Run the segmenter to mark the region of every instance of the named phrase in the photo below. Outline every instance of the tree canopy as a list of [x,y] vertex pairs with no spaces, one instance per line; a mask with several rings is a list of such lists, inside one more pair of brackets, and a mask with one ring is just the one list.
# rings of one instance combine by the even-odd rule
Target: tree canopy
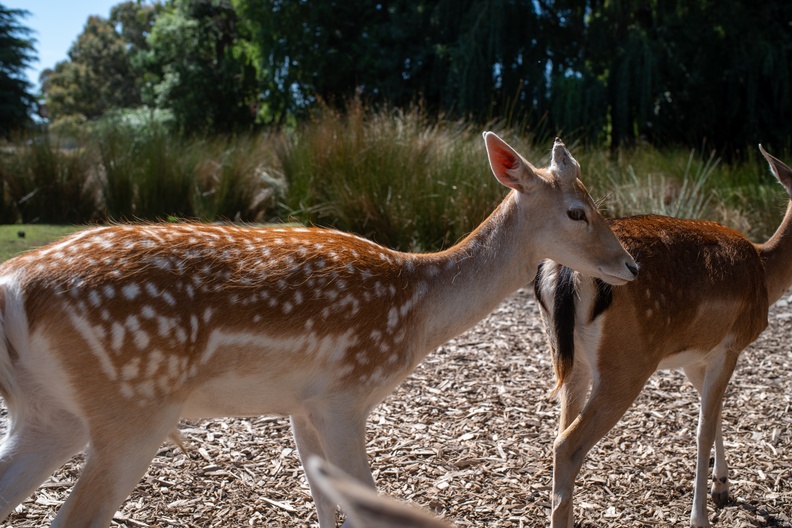
[[91,119],[113,108],[145,104],[172,111],[183,131],[234,131],[257,125],[279,125],[307,114],[318,102],[341,107],[351,98],[400,107],[418,102],[431,112],[483,121],[497,119],[522,124],[547,135],[563,132],[584,140],[614,145],[629,144],[643,138],[656,142],[698,144],[703,141],[718,148],[739,149],[758,140],[792,145],[792,103],[789,96],[792,71],[792,2],[772,0],[757,4],[743,0],[392,0],[377,2],[356,0],[170,0],[164,3],[124,2],[114,8],[109,21],[92,17],[70,51],[69,59],[45,74],[44,90],[53,117],[77,113]]
[[25,77],[24,72],[36,58],[35,49],[35,39],[31,38],[32,30],[21,23],[21,19],[29,15],[28,11],[16,9],[10,9],[0,4],[0,134],[7,136],[11,131],[21,128],[29,122],[30,113],[33,109],[35,101],[30,91],[32,87]]

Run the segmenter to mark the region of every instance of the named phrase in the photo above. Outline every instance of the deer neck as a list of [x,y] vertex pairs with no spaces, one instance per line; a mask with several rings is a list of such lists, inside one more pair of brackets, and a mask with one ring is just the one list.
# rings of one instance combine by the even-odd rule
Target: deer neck
[[419,256],[416,262],[419,273],[432,278],[427,283],[426,307],[428,311],[426,333],[431,348],[438,346],[474,325],[486,316],[508,295],[531,280],[539,259],[534,257],[526,227],[530,222],[519,202],[523,197],[512,191],[494,212],[473,232],[461,242],[448,250],[435,254]]
[[792,284],[792,199],[788,204],[783,221],[771,238],[765,243],[757,246],[765,266],[765,274],[767,285],[768,296],[770,304],[776,302]]

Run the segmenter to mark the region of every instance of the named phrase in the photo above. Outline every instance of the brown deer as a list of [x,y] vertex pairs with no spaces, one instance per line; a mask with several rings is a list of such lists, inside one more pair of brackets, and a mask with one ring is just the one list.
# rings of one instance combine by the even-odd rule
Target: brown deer
[[[0,448],[0,520],[62,463],[88,444],[82,473],[51,526],[60,527],[105,527],[143,474],[164,439],[175,430],[179,419],[270,414],[289,415],[301,460],[318,454],[373,490],[374,484],[365,453],[366,416],[431,350],[483,319],[504,297],[532,280],[541,259],[551,258],[616,286],[631,280],[638,274],[633,260],[617,240],[579,180],[579,166],[559,139],[554,144],[549,168],[535,169],[493,132],[484,135],[492,172],[510,191],[489,218],[459,244],[435,254],[401,253],[344,232],[311,228],[253,228],[199,224],[120,225],[90,229],[0,264],[0,392],[9,407],[10,425]],[[336,526],[336,503],[309,478],[321,528]]]
[[[559,435],[555,442],[552,508],[552,528],[573,527],[572,499],[574,482],[586,454],[618,421],[639,394],[648,378],[658,369],[682,369],[701,395],[697,442],[695,484],[690,524],[694,528],[710,527],[706,505],[708,462],[714,442],[715,452],[711,496],[718,507],[728,502],[728,478],[721,427],[722,399],[740,352],[757,338],[767,325],[768,309],[792,283],[792,201],[780,227],[766,243],[754,244],[741,234],[713,222],[677,219],[652,215],[610,220],[611,228],[642,268],[639,279],[615,288],[581,271],[573,271],[559,262],[543,261],[535,280],[535,292],[540,303],[554,363],[561,404]],[[771,170],[792,198],[792,170],[759,146]]]

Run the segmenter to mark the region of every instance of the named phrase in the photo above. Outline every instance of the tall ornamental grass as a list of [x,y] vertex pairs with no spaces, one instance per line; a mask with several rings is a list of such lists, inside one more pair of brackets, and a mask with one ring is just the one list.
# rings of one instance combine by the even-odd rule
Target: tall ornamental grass
[[96,168],[85,149],[62,149],[45,136],[37,141],[20,143],[4,150],[0,156],[0,223],[84,223],[97,218],[96,199],[97,177]]
[[[82,223],[100,221],[187,219],[205,221],[271,222],[284,220],[348,230],[395,248],[424,251],[450,247],[486,218],[507,192],[490,173],[481,133],[485,126],[428,117],[421,109],[373,111],[353,102],[344,113],[324,108],[306,122],[290,130],[238,136],[185,138],[171,133],[166,119],[151,113],[115,115],[94,126],[75,149],[64,149],[47,140],[15,144],[0,151],[0,222]],[[645,145],[613,152],[573,145],[568,146],[582,166],[583,180],[608,216],[650,213],[714,220],[742,231],[756,241],[768,237],[779,223],[789,199],[754,148],[744,162],[724,164],[716,153],[676,148],[659,149]],[[496,130],[536,167],[548,164],[551,144],[508,130]],[[787,152],[772,152],[780,158],[792,161]]]
[[470,231],[489,214],[506,192],[489,173],[479,129],[458,122],[431,121],[418,110],[368,113],[360,106],[353,106],[347,113],[341,114],[327,110],[283,140],[278,152],[278,159],[289,187],[285,207],[291,216],[301,222],[349,230],[395,248],[408,249],[431,249],[448,246]]
[[[675,149],[657,149],[649,145],[622,150],[614,157],[609,157],[605,151],[590,149],[583,151],[578,158],[583,166],[583,177],[593,196],[598,198],[606,215],[615,217],[642,214],[659,214],[681,218],[709,219],[738,230],[755,240],[762,240],[770,236],[782,219],[789,198],[784,189],[770,173],[767,163],[757,150],[743,162],[728,164],[722,162],[715,152]],[[784,152],[776,154],[784,160]]]
[[102,204],[107,217],[116,220],[134,219],[159,220],[171,218],[210,221],[222,220],[261,221],[275,214],[277,198],[283,194],[283,182],[272,166],[274,150],[265,136],[220,137],[189,139],[172,134],[164,124],[151,120],[140,126],[140,122],[114,118],[101,124],[95,135],[102,175]]

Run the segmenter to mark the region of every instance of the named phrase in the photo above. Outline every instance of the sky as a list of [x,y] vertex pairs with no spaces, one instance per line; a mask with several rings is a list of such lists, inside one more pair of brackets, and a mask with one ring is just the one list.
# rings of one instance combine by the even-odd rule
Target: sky
[[34,87],[34,92],[39,90],[39,75],[45,68],[51,68],[58,62],[66,59],[68,50],[81,32],[89,16],[96,15],[108,18],[112,7],[123,0],[0,0],[0,4],[8,8],[24,9],[30,12],[29,16],[19,21],[36,32],[31,36],[37,40],[36,47],[38,59],[28,70],[28,78]]

